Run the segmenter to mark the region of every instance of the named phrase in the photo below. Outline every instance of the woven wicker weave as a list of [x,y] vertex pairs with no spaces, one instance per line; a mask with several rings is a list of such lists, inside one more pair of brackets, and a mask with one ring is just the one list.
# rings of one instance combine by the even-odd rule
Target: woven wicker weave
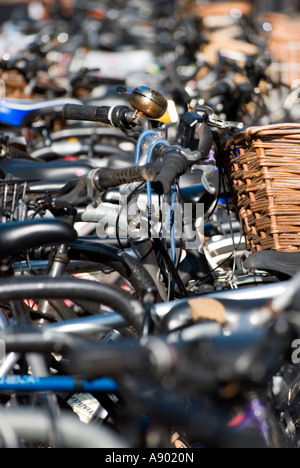
[[262,127],[253,127],[227,141],[224,162],[232,192],[234,205],[242,221],[248,250],[250,252],[273,249],[279,251],[291,252],[300,250],[300,124],[281,124]]

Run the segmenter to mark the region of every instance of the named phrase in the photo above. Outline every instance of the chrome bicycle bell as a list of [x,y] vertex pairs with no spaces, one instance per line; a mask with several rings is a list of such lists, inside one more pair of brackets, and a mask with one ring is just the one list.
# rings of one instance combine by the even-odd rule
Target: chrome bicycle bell
[[143,114],[152,119],[158,119],[162,117],[166,112],[168,108],[168,102],[162,94],[146,86],[139,86],[134,89],[131,94],[124,88],[122,92],[130,95],[130,103],[133,108],[139,112],[143,113]]

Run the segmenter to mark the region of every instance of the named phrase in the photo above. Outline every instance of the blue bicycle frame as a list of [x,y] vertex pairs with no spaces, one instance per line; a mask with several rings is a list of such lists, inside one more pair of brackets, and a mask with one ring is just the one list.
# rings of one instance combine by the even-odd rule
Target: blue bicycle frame
[[60,392],[94,392],[117,393],[119,388],[116,382],[109,378],[101,378],[91,381],[80,379],[76,379],[70,376],[59,376],[39,377],[28,375],[11,375],[0,378],[0,391],[31,392],[45,392],[49,391]]

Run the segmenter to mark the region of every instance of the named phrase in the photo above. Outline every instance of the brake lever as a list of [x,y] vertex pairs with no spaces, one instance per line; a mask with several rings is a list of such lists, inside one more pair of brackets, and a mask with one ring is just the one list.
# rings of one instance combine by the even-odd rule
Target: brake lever
[[60,192],[53,202],[53,206],[56,208],[73,208],[93,202],[95,199],[91,190],[86,176],[84,176],[78,180],[74,180],[69,182]]
[[208,193],[212,195],[216,195],[216,191],[217,192],[215,187],[211,185],[207,178],[207,176],[205,172],[203,172],[201,176],[201,181],[203,186]]
[[241,130],[244,128],[244,124],[242,122],[226,121],[223,120],[219,118],[215,115],[210,115],[207,123],[213,125],[211,126],[217,127],[222,129],[235,128]]
[[241,122],[230,121],[226,121],[222,119],[216,114],[212,108],[206,105],[196,107],[193,111],[201,117],[202,117],[206,124],[210,126],[217,127],[221,129],[236,128],[240,130],[244,129],[244,124]]

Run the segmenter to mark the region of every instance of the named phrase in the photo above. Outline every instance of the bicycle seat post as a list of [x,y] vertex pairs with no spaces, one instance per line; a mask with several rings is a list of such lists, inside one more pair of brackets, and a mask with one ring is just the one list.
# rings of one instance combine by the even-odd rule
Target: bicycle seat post
[[[48,273],[49,277],[53,278],[58,277],[64,274],[69,263],[68,248],[67,244],[61,244],[57,249],[54,256],[53,260]],[[48,315],[52,316],[51,307],[50,303],[46,300],[42,300],[39,306],[39,310],[42,315]]]

